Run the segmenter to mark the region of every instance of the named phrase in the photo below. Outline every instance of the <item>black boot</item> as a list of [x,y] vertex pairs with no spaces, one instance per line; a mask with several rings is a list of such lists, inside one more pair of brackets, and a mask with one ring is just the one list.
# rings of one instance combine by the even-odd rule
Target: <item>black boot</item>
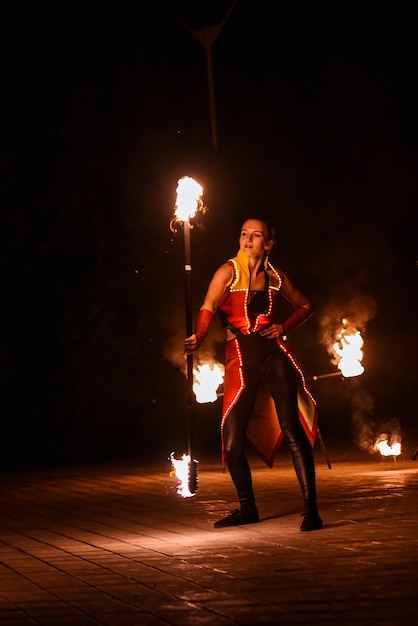
[[259,521],[259,516],[257,508],[255,504],[255,498],[253,488],[251,471],[247,459],[241,453],[237,458],[229,452],[227,455],[227,462],[231,477],[237,492],[240,508],[233,511],[226,517],[215,522],[214,527],[219,528],[255,523]]
[[247,506],[243,507],[239,510],[237,509],[233,511],[226,517],[214,523],[214,528],[219,528],[235,526],[259,522],[259,516],[257,508],[254,503],[251,507]]
[[317,509],[312,509],[309,511],[307,511],[301,514],[304,518],[299,529],[303,532],[307,532],[321,529],[323,526],[323,522],[318,513]]
[[323,527],[323,522],[318,513],[316,494],[316,485],[315,468],[312,448],[304,434],[299,443],[294,437],[288,437],[288,443],[291,453],[294,466],[301,489],[304,501],[304,507],[303,520],[300,529],[303,532],[317,530]]

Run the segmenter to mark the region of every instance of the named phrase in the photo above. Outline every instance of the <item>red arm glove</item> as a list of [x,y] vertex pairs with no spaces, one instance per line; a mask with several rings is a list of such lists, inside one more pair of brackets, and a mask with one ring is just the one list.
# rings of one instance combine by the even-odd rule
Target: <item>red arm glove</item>
[[201,309],[197,315],[195,327],[196,341],[199,346],[203,341],[207,333],[209,327],[214,315],[214,313],[206,309]]
[[282,323],[283,331],[283,335],[285,335],[308,319],[312,315],[312,311],[304,306],[300,306],[300,307],[296,309],[284,323]]

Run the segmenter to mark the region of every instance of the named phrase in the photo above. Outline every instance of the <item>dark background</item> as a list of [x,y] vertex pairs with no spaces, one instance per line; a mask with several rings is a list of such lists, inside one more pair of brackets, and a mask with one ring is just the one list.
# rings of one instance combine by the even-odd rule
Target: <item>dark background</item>
[[[382,431],[400,435],[412,451],[418,446],[416,402],[417,145],[416,42],[412,13],[403,4],[366,10],[360,5],[291,7],[241,1],[235,2],[154,2],[147,6],[88,9],[71,4],[48,8],[3,9],[2,58],[1,186],[2,288],[0,362],[1,428],[0,466],[4,472],[18,468],[186,452],[188,434],[185,364],[181,354],[185,328],[184,262],[182,232],[170,232],[178,179],[187,174],[202,184],[208,211],[192,234],[192,294],[194,317],[214,269],[237,251],[239,229],[244,218],[262,213],[271,219],[278,233],[274,260],[312,300],[317,314],[289,338],[308,378],[336,371],[330,348],[343,316],[363,332],[365,373],[354,379],[332,377],[309,382],[320,409],[320,428],[324,441],[344,440],[368,450]],[[219,447],[220,400],[194,410],[195,452]],[[197,36],[203,33],[215,37],[208,50],[213,66],[217,143],[211,130],[206,51]],[[205,351],[222,360],[222,335],[215,321],[205,344]]]

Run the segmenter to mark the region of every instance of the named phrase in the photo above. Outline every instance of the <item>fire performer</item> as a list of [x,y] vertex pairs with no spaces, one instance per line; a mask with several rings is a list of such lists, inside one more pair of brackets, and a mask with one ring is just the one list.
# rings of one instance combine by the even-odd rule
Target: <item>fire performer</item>
[[[241,229],[238,254],[217,268],[212,278],[196,320],[195,333],[184,340],[184,355],[199,350],[216,311],[221,313],[226,332],[224,393],[221,426],[223,459],[227,465],[238,496],[240,508],[214,523],[215,528],[243,525],[260,521],[252,481],[252,476],[245,450],[248,442],[264,462],[271,467],[283,437],[288,446],[303,496],[304,510],[300,531],[319,530],[324,525],[318,513],[313,449],[317,427],[317,406],[306,386],[302,372],[285,339],[289,332],[307,320],[312,314],[312,304],[291,282],[288,276],[270,263],[269,256],[275,244],[273,229],[265,220],[247,218]],[[279,296],[284,297],[295,309],[286,321],[280,321]]]

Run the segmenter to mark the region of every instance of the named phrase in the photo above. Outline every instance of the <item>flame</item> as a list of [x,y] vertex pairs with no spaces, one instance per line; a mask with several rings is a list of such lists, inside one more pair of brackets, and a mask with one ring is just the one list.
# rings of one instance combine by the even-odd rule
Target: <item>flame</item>
[[186,176],[179,179],[177,189],[177,197],[175,207],[175,216],[178,221],[187,222],[194,216],[196,212],[202,205],[201,197],[203,193],[202,187],[191,177]]
[[217,364],[211,364],[207,363],[198,366],[193,370],[194,378],[193,390],[195,394],[197,403],[205,403],[214,402],[218,399],[217,392],[218,387],[223,383],[224,377],[224,366]]
[[347,329],[347,319],[342,320],[343,327],[338,336],[336,341],[333,346],[333,350],[337,357],[338,361],[337,365],[344,377],[352,377],[360,375],[364,372],[364,368],[361,363],[363,357],[363,353],[362,349],[364,342],[360,331],[350,328],[350,330]]
[[379,450],[382,456],[399,456],[401,453],[401,441],[395,441],[391,444],[389,444],[388,436],[386,434],[382,434],[375,443],[374,448],[375,450]]
[[181,459],[176,459],[173,452],[170,456],[170,460],[172,464],[173,468],[173,472],[178,480],[179,484],[177,488],[177,493],[185,498],[194,496],[195,494],[190,491],[189,486],[189,477],[191,458],[189,454],[183,454]]

